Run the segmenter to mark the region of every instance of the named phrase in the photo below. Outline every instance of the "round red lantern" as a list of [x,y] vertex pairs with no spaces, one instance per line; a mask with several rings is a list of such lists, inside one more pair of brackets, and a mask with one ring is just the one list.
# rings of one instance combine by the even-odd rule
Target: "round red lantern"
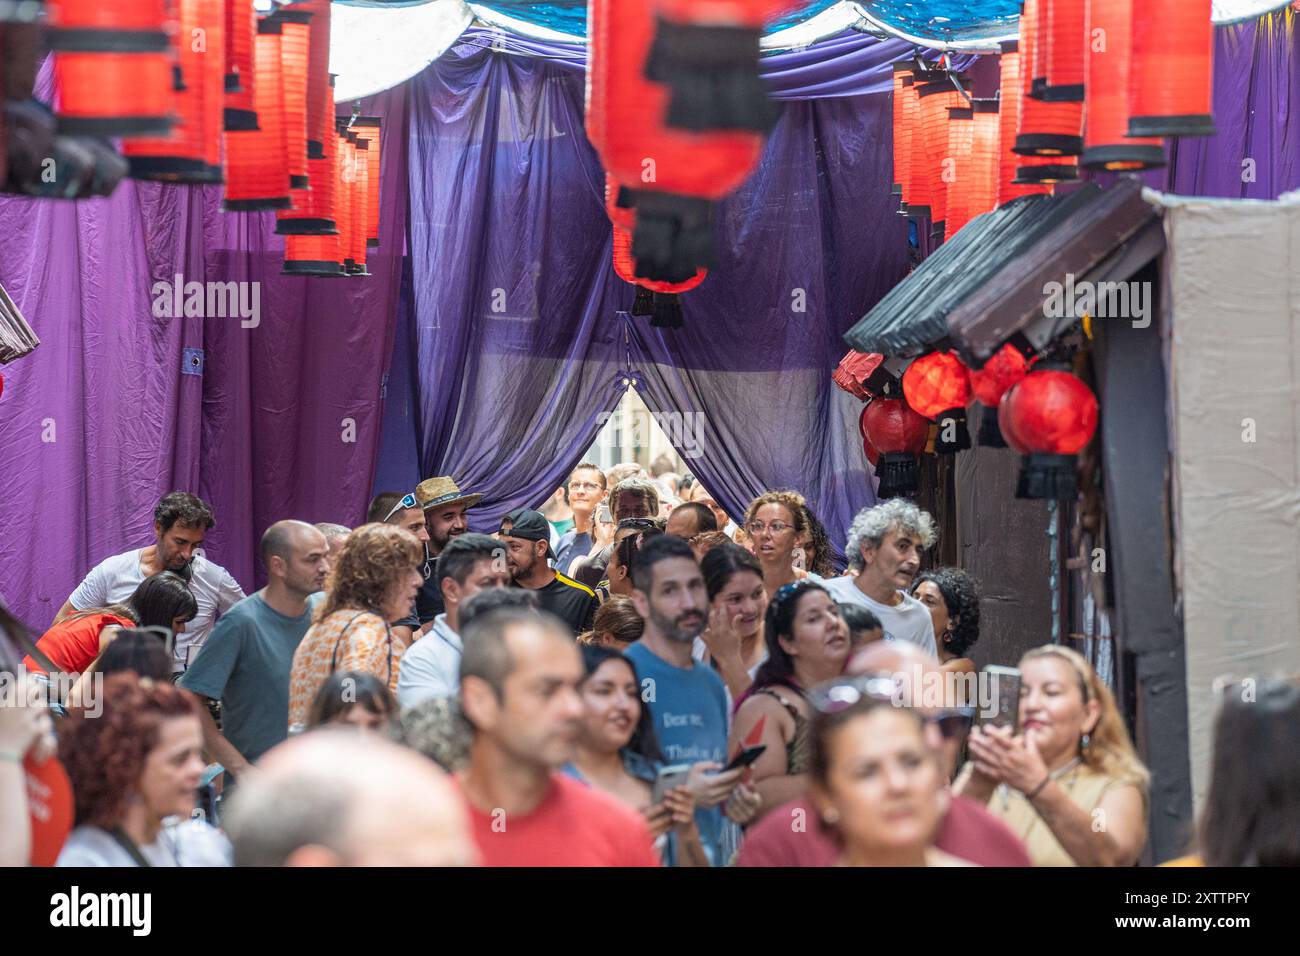
[[970,382],[968,369],[952,352],[933,352],[919,358],[909,365],[902,378],[903,392],[910,406],[923,415],[938,423],[939,429],[935,444],[936,453],[949,454],[972,447],[966,425],[965,406],[970,402]]
[[1097,426],[1099,410],[1097,399],[1087,385],[1069,371],[1065,364],[1053,363],[1028,373],[1006,397],[1007,421],[1011,432],[1029,451],[1023,461],[1016,497],[1035,499],[1056,499],[1073,496],[1077,490],[1075,456],[1091,441]]
[[1029,362],[1021,351],[1010,343],[1006,343],[985,364],[981,369],[971,369],[969,373],[972,391],[984,408],[977,441],[981,446],[1006,448],[1007,444],[1000,431],[998,420],[999,403],[1007,390],[1023,379],[1029,368]]
[[1000,433],[1006,445],[1021,455],[1026,455],[1031,452],[1028,447],[1014,431],[1014,424],[1010,416],[1011,398],[1015,391],[1016,386],[1012,386],[1003,396],[997,407],[997,420]]
[[867,426],[867,419],[866,408],[865,406],[859,420],[860,434],[862,439],[864,453],[870,463],[874,468],[878,466],[880,457],[880,453],[871,442]]
[[860,419],[860,427],[864,437],[864,449],[867,443],[878,452],[879,462],[876,466],[876,473],[880,480],[877,497],[885,499],[915,492],[919,486],[917,457],[925,448],[929,432],[929,421],[910,407],[903,398],[876,398],[865,408]]

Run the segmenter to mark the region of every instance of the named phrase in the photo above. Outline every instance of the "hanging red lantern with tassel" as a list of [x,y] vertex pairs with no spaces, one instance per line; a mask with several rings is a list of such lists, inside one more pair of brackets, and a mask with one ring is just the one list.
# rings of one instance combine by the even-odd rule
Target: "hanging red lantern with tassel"
[[862,440],[864,453],[873,468],[877,468],[879,464],[880,454],[871,442],[869,433],[867,429],[867,417],[866,408],[865,406],[859,420],[860,433]]
[[59,131],[69,135],[105,136],[164,135],[174,127],[174,79],[170,37],[167,31],[171,21],[165,0],[63,0],[47,5],[48,43],[54,55],[54,78]]
[[1086,168],[1112,170],[1135,170],[1164,166],[1166,161],[1161,137],[1131,138],[1127,136],[1129,124],[1129,88],[1132,70],[1132,23],[1134,0],[1090,0],[1087,6],[1087,22],[1085,32],[1089,45],[1086,63],[1086,117],[1084,150],[1079,163]]
[[1023,95],[1021,73],[1022,58],[1019,49],[1019,40],[1001,43],[1000,70],[1000,93],[998,145],[997,206],[1023,195],[1051,193],[1050,183],[1023,183],[1017,181],[1017,170],[1020,166],[1035,163],[1036,159],[1019,157],[1013,150],[1019,115],[1020,101]]
[[952,454],[971,447],[970,437],[967,429],[965,408],[970,400],[970,382],[968,369],[954,353],[936,351],[922,356],[911,363],[903,374],[902,383],[903,392],[909,405],[919,413],[936,422],[939,427],[935,445],[935,453]]
[[1007,392],[1003,400],[1007,404],[1008,442],[1012,436],[1028,451],[1023,460],[1017,488],[1017,498],[1049,499],[1072,498],[1077,492],[1077,455],[1091,440],[1097,427],[1099,412],[1097,399],[1087,385],[1074,375],[1064,363],[1043,363]]
[[860,425],[865,441],[878,453],[879,459],[875,467],[880,483],[877,495],[882,500],[914,493],[919,487],[918,455],[924,451],[929,435],[929,421],[910,407],[903,398],[875,398],[864,410],[860,419]]
[[[654,42],[644,66],[647,79],[664,84],[671,93],[665,120],[669,126],[687,131],[752,130],[765,133],[773,127],[779,114],[759,75],[760,43],[764,23],[796,4],[787,0],[663,0],[636,3],[657,13]],[[622,4],[616,14],[621,19],[632,4]]]
[[222,209],[226,212],[289,208],[291,203],[289,174],[285,156],[285,140],[283,126],[281,63],[280,49],[281,25],[276,15],[272,14],[259,21],[255,44],[255,62],[254,97],[257,129],[227,130],[224,135],[226,155],[226,184]]
[[307,161],[308,71],[312,12],[299,6],[282,7],[277,14],[281,23],[280,48],[285,157],[290,179],[291,199],[295,209],[303,205],[305,192],[310,186]]
[[175,39],[174,49],[180,81],[175,94],[180,123],[168,136],[159,138],[131,138],[123,141],[121,152],[129,161],[129,175],[137,179],[187,183],[214,183],[222,181],[221,142],[224,115],[225,57],[224,33],[226,20],[223,0],[178,0],[179,26]]
[[1143,0],[1134,5],[1132,25],[1132,67],[1129,92],[1129,135],[1135,137],[1174,136],[1213,136],[1217,133],[1213,119],[1213,72],[1214,34],[1211,0]]
[[685,281],[712,261],[712,204],[736,189],[752,172],[762,148],[763,137],[751,132],[690,133],[668,127],[665,120],[669,90],[645,78],[643,69],[652,40],[654,11],[651,4],[622,4],[614,17],[612,0],[591,0],[588,13],[589,59],[587,94],[587,132],[606,169],[621,183],[638,184],[634,200],[637,214],[633,245],[638,275],[669,282]]
[[698,287],[707,276],[707,270],[699,269],[694,276],[680,283],[661,282],[638,277],[635,273],[635,260],[632,254],[632,232],[614,223],[613,228],[613,264],[617,275],[624,281],[636,286],[637,292],[631,314],[635,316],[650,316],[652,327],[671,328],[682,327],[682,316],[678,295]]
[[1010,343],[1006,343],[979,369],[969,369],[972,393],[984,408],[977,440],[980,446],[1003,448],[1008,447],[998,424],[999,403],[1006,391],[1023,379],[1029,368],[1029,361],[1021,351]]
[[361,276],[369,275],[367,267],[367,246],[368,202],[369,198],[368,183],[368,141],[353,129],[348,130],[349,147],[354,168],[354,181],[351,186],[350,237],[350,257],[353,264],[349,268],[349,274]]
[[1041,94],[1042,99],[1049,102],[1066,102],[1083,103],[1085,94],[1085,73],[1086,63],[1085,28],[1086,0],[1047,0],[1043,34],[1046,40],[1046,83]]

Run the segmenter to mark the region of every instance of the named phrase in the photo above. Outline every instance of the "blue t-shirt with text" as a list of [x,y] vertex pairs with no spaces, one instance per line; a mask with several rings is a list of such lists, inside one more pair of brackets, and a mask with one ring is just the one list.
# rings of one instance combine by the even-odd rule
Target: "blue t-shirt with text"
[[[640,643],[635,643],[624,652],[633,662],[642,686],[642,697],[650,709],[655,732],[666,764],[713,761],[723,766],[726,762],[728,727],[728,711],[725,685],[713,669],[693,662],[690,668],[678,668],[663,660]],[[720,845],[724,821],[722,805],[696,811],[696,817],[702,844],[715,865],[722,865]]]

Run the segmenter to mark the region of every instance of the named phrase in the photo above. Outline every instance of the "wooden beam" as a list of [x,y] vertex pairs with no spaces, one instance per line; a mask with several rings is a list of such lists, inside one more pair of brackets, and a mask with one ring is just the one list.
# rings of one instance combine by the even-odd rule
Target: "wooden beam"
[[[1188,719],[1183,628],[1175,609],[1175,586],[1172,565],[1173,538],[1166,413],[1167,399],[1160,321],[1140,328],[1125,320],[1097,322],[1095,356],[1101,404],[1101,441],[1110,552],[1106,562],[1117,604],[1114,625],[1117,649],[1132,660],[1139,720],[1134,731],[1138,748],[1152,775],[1146,862],[1163,862],[1186,852],[1193,817],[1188,735]],[[1152,283],[1153,296],[1163,302],[1154,264],[1133,278]]]

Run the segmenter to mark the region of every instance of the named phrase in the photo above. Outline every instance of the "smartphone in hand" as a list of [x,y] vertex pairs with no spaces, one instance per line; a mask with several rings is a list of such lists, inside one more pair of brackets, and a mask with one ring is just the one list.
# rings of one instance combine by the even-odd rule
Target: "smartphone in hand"
[[989,676],[996,702],[996,710],[992,717],[982,717],[981,723],[988,726],[1008,727],[1014,735],[1019,729],[1019,708],[1021,688],[1021,675],[1019,669],[992,665],[984,667],[984,672]]
[[743,749],[724,767],[722,773],[737,769],[751,766],[766,750],[768,746],[760,744]]
[[652,789],[651,806],[662,803],[668,791],[687,784],[691,768],[691,764],[677,764],[660,767]]

